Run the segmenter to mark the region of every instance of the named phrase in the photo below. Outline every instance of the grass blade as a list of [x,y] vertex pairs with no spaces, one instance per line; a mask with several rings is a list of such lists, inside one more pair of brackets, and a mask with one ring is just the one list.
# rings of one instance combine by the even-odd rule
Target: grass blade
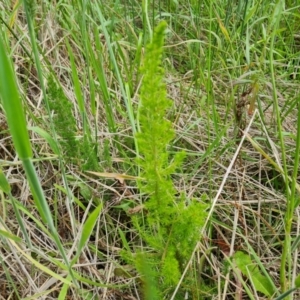
[[97,206],[97,207],[88,217],[84,225],[83,226],[80,238],[76,255],[72,260],[71,265],[72,265],[76,262],[80,255],[83,249],[90,237],[90,235],[91,235],[98,218],[103,205],[101,204]]
[[32,152],[29,140],[29,135],[27,130],[26,123],[20,96],[19,94],[15,76],[9,59],[6,53],[5,47],[3,42],[1,38],[0,39],[0,94],[2,102],[7,118],[7,120],[15,147],[20,159],[27,159],[32,157]]

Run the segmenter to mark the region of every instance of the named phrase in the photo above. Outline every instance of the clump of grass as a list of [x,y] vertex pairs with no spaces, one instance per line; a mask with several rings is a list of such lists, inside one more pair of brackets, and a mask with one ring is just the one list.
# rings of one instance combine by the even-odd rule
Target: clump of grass
[[[41,88],[44,107],[33,108],[34,100],[26,108],[26,123],[18,119],[16,100],[25,94],[15,95],[18,87],[11,88],[9,74],[2,62],[0,88],[13,93],[1,100],[17,150],[13,151],[2,114],[0,125],[2,134],[0,157],[4,175],[0,173],[1,203],[7,215],[0,213],[1,239],[0,270],[7,275],[0,294],[5,300],[14,295],[18,298],[99,299],[126,298],[157,299],[259,299],[263,297],[281,299],[298,299],[299,222],[297,216],[299,201],[299,187],[298,183],[300,143],[299,86],[299,19],[296,1],[247,1],[205,1],[190,0],[183,4],[167,1],[95,1],[91,4],[74,0],[70,6],[62,1],[56,6],[25,0],[26,20],[19,1],[12,7],[10,1],[0,1],[1,23],[5,24],[0,33],[9,57],[13,55],[14,69],[21,79],[19,87],[29,84],[22,102],[39,97]],[[39,151],[39,158],[28,152],[26,124],[36,123],[32,116],[43,112],[42,119],[49,121],[45,129],[53,139],[51,146],[58,158]],[[166,52],[166,73],[161,67],[162,43],[148,47],[143,60],[144,44],[153,39],[152,27],[160,17],[168,21],[168,45]],[[201,228],[201,218],[205,217],[204,209],[192,198],[214,199],[207,225],[199,238],[196,222]],[[65,101],[63,106],[48,108],[49,91],[45,91],[44,80],[50,72],[53,76],[55,101]],[[77,171],[98,168],[98,150],[102,161],[102,168],[114,174],[100,173],[110,179],[103,184],[99,180]],[[15,157],[17,152],[36,188],[33,203],[26,190],[26,179]],[[132,181],[130,187],[121,173],[142,170],[138,190]],[[125,214],[138,197],[144,200],[142,213],[132,218]],[[235,127],[243,138],[246,124],[252,125],[236,159]],[[72,80],[59,81],[53,72],[64,73],[67,46]],[[133,266],[124,265],[118,254],[122,244],[126,250],[127,257],[141,276],[134,282]],[[32,52],[34,65],[28,64],[24,52]],[[140,157],[137,168],[132,168],[132,155]],[[61,277],[66,271],[66,264],[75,277]],[[71,103],[65,96],[63,90],[73,91]],[[173,105],[166,97],[164,75]],[[142,106],[137,114],[137,98],[140,93]],[[36,168],[36,177],[28,163],[31,158]],[[172,153],[182,148],[187,155],[179,154],[174,157]],[[45,142],[34,138],[33,148]],[[49,285],[54,279],[59,281],[56,287]],[[254,110],[254,117],[249,123],[249,113]],[[79,118],[74,120],[75,105]],[[15,217],[9,210],[13,204]],[[33,238],[38,229],[40,238]],[[95,141],[104,148],[96,148]],[[19,35],[20,27],[26,29]]]
[[[171,176],[182,163],[185,153],[181,152],[177,153],[171,163],[169,155],[168,146],[174,138],[174,132],[171,122],[166,119],[166,113],[172,104],[166,95],[166,86],[163,80],[164,72],[161,63],[166,26],[166,22],[162,22],[156,27],[152,42],[148,45],[142,71],[144,76],[141,89],[141,104],[139,114],[140,131],[137,135],[139,150],[141,156],[138,160],[143,180],[139,182],[139,187],[142,193],[146,195],[145,207],[146,211],[145,218],[135,219],[134,223],[145,241],[152,249],[151,253],[141,253],[145,257],[137,265],[139,270],[145,277],[151,272],[155,279],[158,292],[158,299],[169,294],[174,288],[178,282],[182,271],[193,250],[199,235],[199,229],[204,222],[206,214],[203,205],[196,201],[189,201],[183,195],[178,197]],[[146,299],[155,299],[151,295],[144,294]],[[147,277],[145,281],[149,283]],[[148,270],[145,274],[144,270]]]

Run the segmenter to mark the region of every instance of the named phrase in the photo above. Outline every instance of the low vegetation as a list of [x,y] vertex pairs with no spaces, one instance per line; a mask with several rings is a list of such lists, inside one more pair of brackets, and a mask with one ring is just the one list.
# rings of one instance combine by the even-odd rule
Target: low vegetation
[[297,0],[251,1],[159,1],[101,1],[35,1],[3,0],[0,4],[0,121],[1,128],[0,173],[1,208],[0,213],[0,299],[224,299],[298,299],[300,283],[299,247],[300,239],[299,207],[300,99],[300,27],[299,4]]

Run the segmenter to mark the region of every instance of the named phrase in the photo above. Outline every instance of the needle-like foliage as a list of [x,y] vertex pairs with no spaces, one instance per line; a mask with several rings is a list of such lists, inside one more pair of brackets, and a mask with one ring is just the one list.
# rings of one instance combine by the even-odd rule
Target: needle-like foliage
[[[182,163],[184,156],[183,152],[178,153],[171,163],[168,148],[175,135],[171,122],[166,119],[166,113],[173,103],[167,97],[166,86],[163,80],[164,70],[161,65],[165,32],[167,26],[166,22],[161,22],[155,30],[152,42],[148,45],[142,70],[143,78],[141,93],[140,119],[139,119],[141,131],[137,136],[139,148],[141,156],[138,160],[144,181],[140,181],[139,187],[144,194],[148,195],[145,203],[146,215],[145,226],[138,226],[144,239],[153,249],[154,253],[145,255],[144,260],[138,260],[137,267],[142,273],[146,268],[143,264],[147,264],[156,270],[155,276],[157,280],[156,284],[162,295],[167,295],[177,283],[180,277],[181,272],[190,256],[199,235],[199,230],[205,219],[204,206],[196,201],[191,201],[188,206],[184,196],[176,197],[176,191],[171,176]],[[146,277],[149,272],[142,275]],[[150,282],[146,278],[144,282]],[[149,299],[150,295],[144,295]]]

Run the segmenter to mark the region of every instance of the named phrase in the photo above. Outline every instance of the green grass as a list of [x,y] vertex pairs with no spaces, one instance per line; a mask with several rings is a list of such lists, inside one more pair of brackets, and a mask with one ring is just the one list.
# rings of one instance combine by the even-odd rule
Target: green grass
[[[170,1],[149,0],[145,1],[55,1],[11,1],[5,0],[0,2],[0,200],[0,264],[1,276],[0,295],[4,299],[131,299],[261,299],[299,299],[296,279],[299,273],[299,164],[300,142],[299,83],[300,77],[299,0],[250,1]],[[163,20],[167,23],[156,57],[146,58],[155,36],[155,27]],[[185,153],[185,159],[176,162],[179,153]]]

